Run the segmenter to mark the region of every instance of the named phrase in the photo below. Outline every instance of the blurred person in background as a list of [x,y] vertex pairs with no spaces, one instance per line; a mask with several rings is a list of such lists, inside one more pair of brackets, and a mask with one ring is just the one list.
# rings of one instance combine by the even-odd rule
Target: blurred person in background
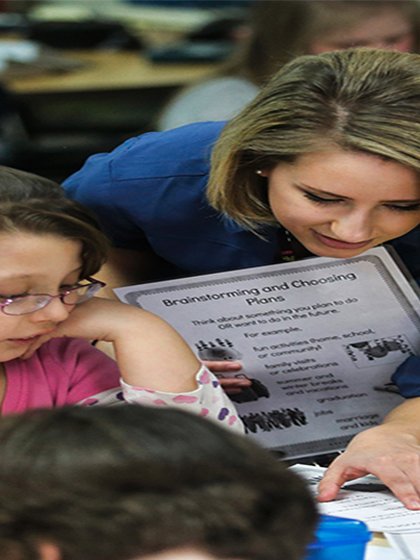
[[256,96],[261,86],[284,64],[296,56],[303,54],[318,54],[323,52],[361,46],[396,50],[406,52],[419,52],[420,40],[420,3],[416,0],[310,0],[274,1],[256,0],[249,9],[248,36],[238,42],[238,47],[230,59],[211,77],[181,90],[162,111],[158,119],[156,129],[161,130],[171,129],[188,123],[230,119]]

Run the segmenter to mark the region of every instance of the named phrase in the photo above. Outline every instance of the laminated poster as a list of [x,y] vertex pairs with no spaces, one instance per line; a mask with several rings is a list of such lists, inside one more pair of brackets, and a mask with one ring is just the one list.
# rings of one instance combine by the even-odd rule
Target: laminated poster
[[380,423],[385,414],[403,400],[389,380],[393,372],[409,356],[420,353],[420,306],[418,294],[385,248],[380,247],[350,259],[312,258],[302,261],[119,288],[115,292],[121,300],[148,310],[164,318],[180,332],[202,360],[239,360],[244,365],[239,375],[248,377],[252,382],[251,387],[232,397],[248,433],[266,447],[284,453],[289,459],[342,449],[357,432]]

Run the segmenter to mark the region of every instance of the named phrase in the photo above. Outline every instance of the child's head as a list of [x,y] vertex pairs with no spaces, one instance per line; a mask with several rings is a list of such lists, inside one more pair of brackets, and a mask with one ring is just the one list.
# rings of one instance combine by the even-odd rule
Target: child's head
[[[92,214],[79,204],[65,198],[60,187],[51,181],[31,174],[0,166],[0,362],[21,356],[28,345],[37,337],[53,330],[54,326],[66,318],[73,306],[64,304],[59,297],[44,305],[34,295],[48,295],[55,296],[85,280],[98,271],[105,259],[107,242]],[[73,302],[76,296],[74,291],[66,298],[69,303]],[[30,295],[29,299],[22,298]]]
[[257,560],[299,560],[312,536],[317,516],[313,498],[301,480],[267,452],[243,436],[238,436],[209,421],[179,410],[125,405],[113,408],[81,407],[31,411],[22,415],[6,417],[0,424],[0,545],[2,560],[38,560],[39,544],[54,545],[61,553],[55,557],[67,560],[131,560],[168,551],[189,548],[215,557]]
[[82,267],[79,280],[96,273],[106,258],[107,242],[101,231],[98,223],[89,210],[78,203],[71,201],[65,197],[64,192],[58,184],[50,180],[34,174],[6,167],[0,165],[0,235],[13,234],[32,234],[38,236],[54,236],[75,241],[81,244],[80,256],[82,261]]
[[51,199],[64,198],[64,193],[60,186],[56,182],[38,175],[8,167],[4,166],[0,166],[0,202],[21,202],[31,199]]

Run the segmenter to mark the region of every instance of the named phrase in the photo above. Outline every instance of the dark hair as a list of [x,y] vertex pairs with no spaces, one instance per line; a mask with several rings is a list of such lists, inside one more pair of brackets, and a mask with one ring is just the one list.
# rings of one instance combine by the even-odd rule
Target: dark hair
[[313,497],[303,481],[267,452],[245,437],[234,434],[210,421],[180,410],[125,405],[112,408],[69,407],[29,411],[20,415],[6,417],[0,423],[0,547],[2,560],[38,560],[37,545],[42,542],[56,544],[64,560],[125,560],[185,546],[196,548],[220,558],[234,557],[252,560],[300,559],[313,535],[317,515]]
[[10,233],[22,232],[40,235],[53,235],[81,242],[82,246],[81,258],[82,262],[81,280],[96,273],[105,261],[108,248],[108,242],[101,230],[98,222],[90,210],[78,203],[67,199],[63,190],[57,183],[37,175],[6,167],[0,165],[0,233],[5,232]]
[[0,201],[20,202],[30,199],[50,199],[65,198],[65,193],[59,184],[51,180],[35,174],[4,166],[0,166]]

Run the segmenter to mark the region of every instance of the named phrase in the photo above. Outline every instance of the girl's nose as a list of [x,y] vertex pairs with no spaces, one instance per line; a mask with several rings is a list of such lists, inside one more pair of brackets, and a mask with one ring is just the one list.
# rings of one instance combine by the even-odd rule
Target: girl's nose
[[50,321],[48,322],[58,323],[63,321],[68,318],[69,314],[74,306],[70,306],[63,303],[59,297],[53,299],[43,308],[38,310],[31,314],[35,321],[39,322]]

